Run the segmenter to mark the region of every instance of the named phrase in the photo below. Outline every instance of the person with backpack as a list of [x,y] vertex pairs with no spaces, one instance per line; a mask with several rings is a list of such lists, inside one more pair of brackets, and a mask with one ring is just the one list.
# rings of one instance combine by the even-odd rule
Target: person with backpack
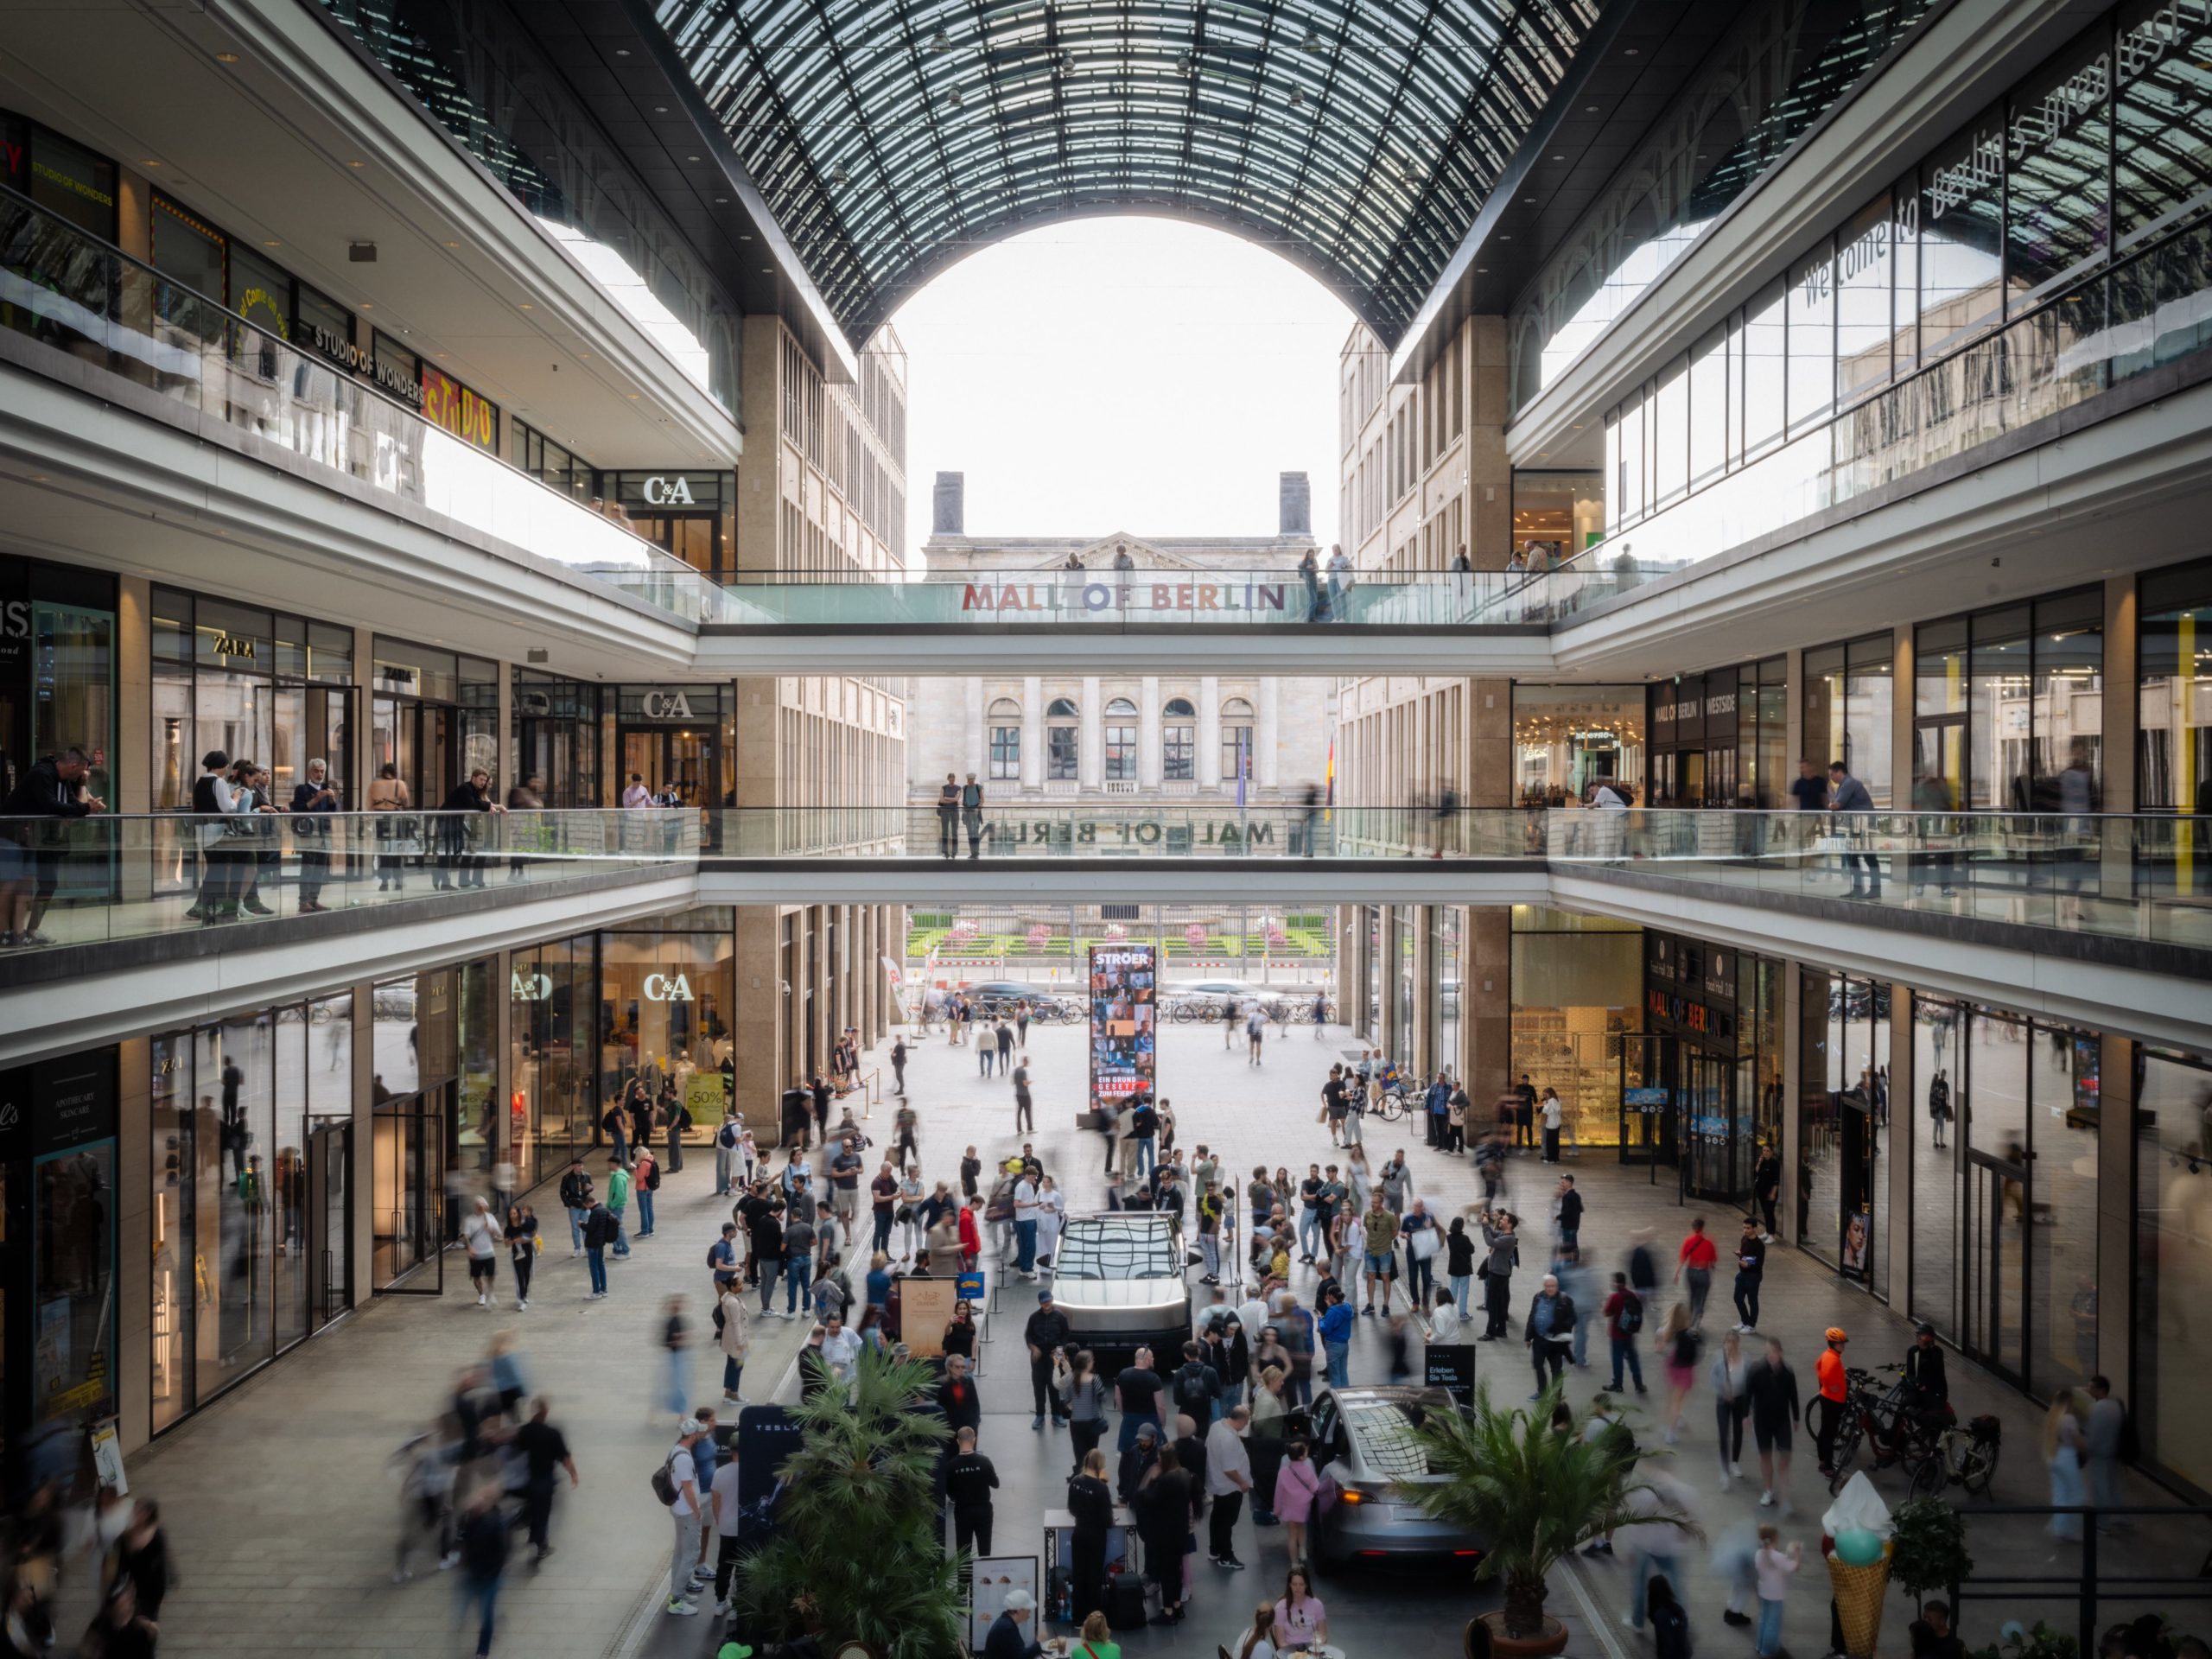
[[1606,1319],[1611,1360],[1611,1390],[1622,1389],[1624,1364],[1632,1376],[1637,1394],[1647,1393],[1642,1373],[1638,1338],[1644,1324],[1644,1302],[1630,1286],[1628,1274],[1617,1272],[1613,1276],[1613,1289],[1601,1309]]
[[1172,1376],[1171,1390],[1178,1412],[1190,1417],[1201,1436],[1211,1427],[1221,1391],[1220,1375],[1206,1362],[1202,1344],[1192,1338],[1184,1344],[1184,1363]]
[[733,1109],[726,1107],[724,1119],[715,1135],[715,1198],[728,1197],[736,1188],[735,1171],[739,1160],[742,1126]]
[[682,1135],[692,1126],[693,1119],[682,1097],[671,1090],[666,1095],[664,1104],[666,1136],[667,1167],[671,1173],[680,1172],[683,1166]]
[[669,1580],[669,1596],[663,1611],[671,1616],[690,1617],[699,1611],[692,1598],[700,1580],[696,1568],[700,1551],[702,1515],[693,1449],[706,1431],[699,1420],[686,1415],[678,1425],[677,1439],[651,1477],[652,1492],[669,1512],[675,1529]]
[[595,1203],[591,1179],[581,1159],[572,1159],[569,1169],[562,1177],[558,1189],[559,1200],[567,1213],[570,1226],[572,1243],[571,1259],[576,1259],[584,1254],[583,1226]]

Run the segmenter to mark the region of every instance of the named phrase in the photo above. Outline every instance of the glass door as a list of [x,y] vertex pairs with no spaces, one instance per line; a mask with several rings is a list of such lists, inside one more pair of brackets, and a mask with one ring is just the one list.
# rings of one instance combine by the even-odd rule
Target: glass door
[[1916,726],[1912,805],[1916,813],[1932,813],[1955,810],[1963,798],[1966,776],[1966,722],[1963,715],[1922,720]]
[[1688,1049],[1683,1054],[1684,1086],[1679,1101],[1684,1130],[1683,1193],[1688,1197],[1726,1202],[1748,1196],[1749,1184],[1736,1128],[1734,1101],[1736,1071],[1735,1063],[1699,1050]]
[[2005,1160],[1972,1151],[1967,1158],[1966,1209],[1967,1249],[1963,1346],[1973,1357],[2024,1387],[2025,1377],[2027,1288],[2024,1270],[2029,1220],[2029,1168],[2026,1163]]
[[319,1330],[343,1314],[353,1305],[351,1162],[353,1138],[350,1121],[317,1124],[308,1140],[308,1200],[309,1211],[307,1230],[310,1277],[310,1329]]
[[[372,1280],[378,1294],[439,1294],[442,1288],[443,1205],[446,1141],[442,1114],[428,1107],[420,1096],[377,1106],[372,1121],[373,1147]],[[427,1263],[431,1270],[403,1285],[400,1281]]]

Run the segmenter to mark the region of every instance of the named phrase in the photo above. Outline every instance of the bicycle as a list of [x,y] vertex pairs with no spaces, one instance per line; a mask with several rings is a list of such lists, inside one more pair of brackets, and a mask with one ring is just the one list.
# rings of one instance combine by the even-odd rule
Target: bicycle
[[1871,1441],[1875,1450],[1871,1467],[1875,1471],[1901,1465],[1916,1482],[1923,1466],[1936,1455],[1940,1436],[1905,1404],[1903,1363],[1892,1363],[1875,1368],[1893,1379],[1886,1390],[1878,1393],[1878,1379],[1874,1373],[1851,1368],[1847,1373],[1850,1384],[1845,1426],[1838,1431],[1830,1462],[1829,1491],[1837,1492],[1847,1480],[1861,1446]]
[[2002,1422],[1993,1415],[1981,1415],[1962,1426],[1950,1421],[1935,1437],[1929,1453],[1914,1469],[1910,1490],[1913,1497],[1933,1497],[1952,1484],[1961,1485],[1971,1496],[1986,1496],[1990,1489],[2001,1450]]

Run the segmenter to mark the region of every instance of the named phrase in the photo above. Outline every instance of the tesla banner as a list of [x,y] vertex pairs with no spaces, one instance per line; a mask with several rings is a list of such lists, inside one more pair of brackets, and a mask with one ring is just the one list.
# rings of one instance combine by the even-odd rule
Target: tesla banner
[[1110,1103],[1122,1107],[1139,1096],[1150,1096],[1154,1089],[1156,961],[1154,947],[1140,945],[1092,946],[1090,954],[1090,1102],[1093,1111]]

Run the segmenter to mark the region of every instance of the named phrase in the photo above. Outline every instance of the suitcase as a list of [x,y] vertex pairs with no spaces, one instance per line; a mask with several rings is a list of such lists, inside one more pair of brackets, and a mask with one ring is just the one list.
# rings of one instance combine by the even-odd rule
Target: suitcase
[[1110,1576],[1107,1588],[1105,1609],[1109,1627],[1118,1632],[1141,1630],[1147,1625],[1148,1616],[1146,1586],[1142,1578],[1130,1572]]

